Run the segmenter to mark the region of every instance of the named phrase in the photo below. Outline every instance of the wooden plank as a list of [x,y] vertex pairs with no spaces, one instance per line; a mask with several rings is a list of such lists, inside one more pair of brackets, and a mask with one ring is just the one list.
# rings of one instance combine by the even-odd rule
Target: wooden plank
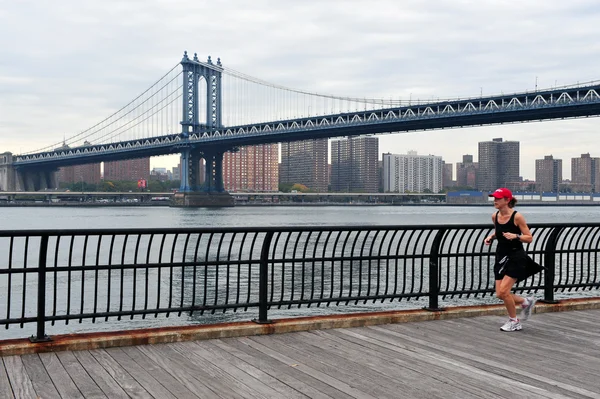
[[[462,362],[468,361],[477,363],[474,369],[494,369],[498,377],[510,376],[513,382],[515,394],[520,390],[528,394],[538,394],[542,389],[545,395],[551,396],[558,388],[572,394],[577,394],[594,398],[596,394],[586,389],[569,384],[562,383],[535,373],[537,370],[532,371],[527,369],[517,367],[513,364],[508,365],[506,361],[502,362],[491,360],[483,356],[479,356],[449,347],[418,338],[411,334],[414,330],[408,334],[395,332],[388,326],[385,328],[374,326],[366,329],[381,333],[381,337],[392,341],[400,338],[415,344],[419,344],[444,355],[448,358],[460,358]],[[564,397],[564,393],[553,395],[556,397]],[[519,335],[515,333],[509,334],[503,335]],[[535,381],[536,385],[531,384]]]
[[125,353],[119,346],[114,348],[109,348],[105,349],[107,353],[141,385],[155,398],[168,399],[178,399],[172,393]]
[[220,392],[212,390],[195,376],[189,369],[192,366],[189,361],[177,357],[170,353],[168,349],[169,344],[159,344],[155,345],[145,345],[137,348],[166,372],[169,372],[178,382],[197,395],[202,398],[208,398],[218,396]]
[[214,367],[211,363],[207,363],[197,357],[184,354],[179,350],[179,344],[170,344],[168,345],[160,345],[161,353],[175,363],[180,365],[180,369],[184,369],[187,374],[192,378],[203,384],[209,389],[222,395],[234,398],[244,398],[245,396],[255,397],[248,389]]
[[111,399],[116,398],[128,399],[129,397],[127,394],[110,375],[94,358],[89,351],[75,351],[74,354],[77,359],[90,376],[104,393],[108,397]]
[[223,350],[251,364],[267,373],[283,383],[301,392],[305,393],[308,397],[318,399],[337,398],[348,399],[352,397],[309,375],[295,369],[295,365],[285,364],[271,357],[265,355],[261,352],[247,345],[240,343],[238,338],[230,338],[226,339],[209,341],[214,345]]
[[273,377],[266,372],[233,355],[233,354],[214,345],[212,341],[196,341],[196,344],[201,346],[210,353],[211,358],[217,359],[225,365],[228,364],[240,370],[268,387],[270,387],[274,394],[285,398],[294,399],[306,398],[306,395],[300,391],[284,383]]
[[14,394],[15,398],[37,398],[38,396],[27,373],[20,356],[8,356],[3,358],[8,378]]
[[[240,341],[260,351],[265,355],[270,356],[289,365],[296,365],[296,369],[324,382],[349,395],[356,398],[367,398],[371,399],[376,397],[353,386],[356,381],[352,380],[340,379],[336,376],[331,376],[328,372],[330,367],[325,367],[317,362],[307,361],[309,362],[303,362],[294,357],[290,357],[290,353],[280,351],[272,346],[272,342],[264,344],[256,337],[244,339]],[[273,335],[268,338],[276,337]]]
[[[452,344],[466,348],[465,342],[478,342],[478,345],[472,347],[470,351],[487,359],[513,365],[515,370],[538,371],[543,377],[590,391],[600,391],[600,382],[596,370],[600,368],[600,347],[587,341],[580,341],[581,337],[587,334],[576,334],[575,331],[586,329],[584,325],[578,325],[576,312],[565,312],[575,319],[568,324],[569,337],[565,337],[564,328],[553,326],[552,322],[558,313],[537,315],[527,322],[526,329],[515,333],[505,333],[496,328],[489,330],[489,321],[493,320],[498,325],[497,320],[487,317],[430,323],[423,324],[428,328],[420,330],[428,333],[433,330],[439,331],[441,335],[435,337],[440,344],[447,345],[453,330],[465,331],[466,335],[459,340],[454,340]],[[556,388],[524,376],[524,373],[518,373],[517,380],[544,387],[569,395],[574,394],[570,389]],[[409,331],[398,325],[388,327],[397,331]],[[549,323],[546,328],[540,328],[541,323]],[[544,372],[539,372],[540,364],[544,365]],[[426,341],[432,341],[432,336],[428,334]]]
[[597,371],[600,367],[600,331],[597,326],[598,310],[535,314],[521,332],[505,333],[499,330],[503,317],[491,316],[375,326],[363,328],[322,330],[276,335],[97,350],[86,352],[64,352],[5,357],[0,362],[0,398],[26,397],[104,398],[108,397],[179,398],[217,397],[248,398],[349,398],[394,397],[482,398],[501,397],[558,398],[599,398],[600,384]]
[[560,320],[558,324],[566,325],[572,323],[581,324],[591,328],[585,328],[582,332],[597,335],[598,331],[596,327],[598,318],[600,317],[600,310],[588,310],[584,311],[576,311],[560,312],[540,314],[533,314],[530,320],[534,320],[538,319],[543,321],[551,319]]
[[86,398],[107,398],[107,397],[102,390],[90,376],[75,356],[73,352],[69,351],[63,352],[56,352],[57,357],[62,365],[85,399]]
[[209,379],[214,381],[218,381],[218,385],[211,385],[211,389],[221,392],[222,386],[226,386],[236,394],[243,398],[258,398],[259,396],[252,388],[239,381],[227,371],[223,370],[215,365],[213,362],[206,357],[201,355],[202,349],[189,341],[184,343],[170,345],[170,349],[174,350],[189,360],[193,365],[201,365],[201,373]]
[[390,349],[389,345],[380,343],[375,344],[343,334],[338,334],[337,330],[307,332],[307,339],[319,347],[334,350],[344,357],[358,361],[362,360],[365,365],[375,369],[379,372],[391,377],[398,381],[397,387],[398,391],[405,392],[412,389],[417,389],[429,397],[442,397],[449,394],[458,396],[462,398],[487,396],[491,393],[501,396],[510,396],[511,390],[500,390],[493,388],[490,391],[489,382],[473,380],[467,385],[464,381],[464,374],[455,371],[453,367],[444,367],[422,356],[404,356]]
[[320,339],[312,333],[303,334],[283,335],[277,340],[294,349],[344,375],[346,380],[360,381],[368,393],[375,394],[381,397],[397,397],[399,391],[404,397],[428,399],[432,397],[459,396],[466,398],[470,397],[463,390],[449,385],[441,389],[436,389],[432,392],[428,392],[425,388],[436,388],[423,383],[424,376],[413,373],[408,370],[402,370],[392,367],[374,352],[367,357],[353,344],[340,345],[335,342],[327,344],[325,339]]
[[[543,331],[530,327],[529,334],[518,332],[509,334],[499,331],[483,331],[473,328],[464,328],[465,324],[474,325],[478,321],[466,320],[445,321],[440,323],[429,323],[426,329],[428,342],[435,338],[435,342],[444,346],[448,345],[496,361],[506,363],[514,363],[514,369],[537,370],[540,364],[544,364],[544,376],[568,384],[577,383],[577,386],[591,390],[600,390],[596,370],[600,368],[600,352],[588,343],[575,341],[568,343],[561,331],[554,329],[543,329]],[[396,331],[409,331],[398,326],[390,327]],[[462,338],[457,340],[457,331],[461,331]],[[550,337],[546,339],[540,338],[542,333]],[[479,342],[475,346],[467,344],[470,342]],[[581,364],[585,364],[589,367],[582,368]],[[432,332],[439,334],[433,337]]]
[[334,398],[354,398],[356,397],[344,391],[360,394],[351,388],[345,383],[339,382],[307,365],[301,365],[297,363],[292,359],[269,348],[245,338],[234,338],[222,340],[227,344],[231,345],[257,359],[261,359],[265,363],[269,364],[283,372],[286,372],[298,380],[317,389],[327,395]]
[[[334,371],[346,381],[360,381],[361,390],[379,397],[397,397],[399,391],[404,396],[414,398],[429,398],[433,396],[414,384],[406,384],[399,377],[398,370],[394,371],[390,368],[386,368],[387,373],[381,371],[385,368],[385,363],[378,359],[374,359],[372,354],[366,358],[352,345],[348,344],[343,347],[339,347],[335,344],[328,347],[318,347],[312,342],[314,338],[309,334],[299,335],[302,339],[290,337],[289,335],[282,335],[280,342],[296,350],[294,356],[308,356],[324,365],[332,372]],[[439,395],[452,393],[453,387],[448,386],[446,390],[435,393]],[[455,390],[454,394],[462,394],[462,390]],[[407,373],[401,377],[407,377]],[[418,381],[418,377],[413,380]]]
[[178,381],[169,371],[174,371],[172,370],[166,370],[153,360],[140,351],[138,347],[124,347],[119,348],[140,367],[153,377],[172,394],[177,398],[200,398],[194,392],[190,390]]
[[89,352],[94,358],[106,371],[112,378],[130,398],[138,398],[151,399],[154,397],[145,389],[124,369],[105,351],[100,349],[101,350],[94,350]]
[[39,357],[54,385],[62,398],[76,399],[83,398],[83,396],[65,369],[55,353],[40,353]]
[[[402,341],[402,336],[389,336],[385,332],[381,332],[377,330],[371,332],[369,327],[360,332],[339,330],[340,333],[355,336],[359,339],[369,341],[374,343],[383,342],[388,344],[389,349],[405,356],[419,358],[428,358],[437,364],[443,364],[445,367],[452,368],[463,374],[463,380],[465,384],[470,385],[473,378],[481,378],[489,384],[491,388],[498,386],[515,394],[525,395],[531,398],[563,398],[564,396],[527,384],[514,380],[512,373],[504,370],[498,372],[491,367],[478,364],[472,365],[467,362],[460,356],[462,352],[454,351],[451,356],[441,351],[433,350],[430,348],[422,348],[409,342],[407,343]],[[401,342],[400,346],[397,342]]]
[[42,398],[59,399],[61,397],[45,368],[38,354],[30,354],[26,355],[22,355],[21,358],[33,385],[37,395]]
[[[535,325],[530,325],[528,331],[509,334],[494,330],[490,331],[480,330],[472,320],[464,320],[461,325],[467,324],[476,328],[464,328],[463,339],[453,341],[456,347],[467,349],[486,356],[490,356],[499,360],[504,356],[519,359],[519,365],[535,367],[541,362],[546,363],[546,373],[556,368],[557,374],[564,375],[566,370],[571,369],[578,377],[593,378],[593,374],[585,377],[586,371],[581,368],[582,360],[591,365],[599,364],[600,350],[589,344],[575,339],[565,339],[563,332],[556,329],[539,329],[539,322]],[[456,335],[457,323],[453,321],[449,323],[434,323],[428,326],[428,331],[435,331],[440,333],[439,342],[447,342]],[[468,344],[476,339],[479,345],[473,346]]]
[[218,353],[213,353],[207,350],[203,345],[199,345],[194,342],[185,342],[173,345],[176,350],[196,363],[202,364],[203,371],[212,377],[217,378],[222,382],[228,385],[243,397],[274,397],[281,396],[277,392],[265,384],[264,382],[254,378],[236,367],[231,363],[224,360],[222,356]]
[[3,357],[0,357],[0,398],[14,398],[14,396],[6,370],[4,363]]
[[364,346],[365,350],[383,352],[393,357],[400,368],[412,369],[426,376],[432,376],[435,380],[431,383],[436,385],[449,383],[463,385],[464,390],[473,394],[484,396],[491,394],[500,397],[510,397],[513,392],[513,386],[508,378],[496,381],[486,373],[474,368],[465,367],[457,360],[449,361],[435,353],[429,353],[425,350],[420,350],[398,339],[389,342],[373,337],[362,329],[354,331],[341,329],[318,333],[337,336],[342,339]]

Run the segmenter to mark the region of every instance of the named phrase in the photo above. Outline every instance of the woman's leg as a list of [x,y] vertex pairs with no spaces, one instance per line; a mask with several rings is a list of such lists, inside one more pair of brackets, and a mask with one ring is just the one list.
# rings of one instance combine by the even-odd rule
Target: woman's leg
[[518,297],[520,299],[515,299],[516,296],[511,293],[512,288],[516,281],[516,279],[508,276],[504,276],[502,280],[496,280],[496,296],[503,301],[507,310],[509,317],[516,318],[516,309],[515,302],[520,303],[524,302],[522,298]]
[[515,294],[511,294],[515,303],[516,306],[522,305],[525,301],[526,300],[522,297]]

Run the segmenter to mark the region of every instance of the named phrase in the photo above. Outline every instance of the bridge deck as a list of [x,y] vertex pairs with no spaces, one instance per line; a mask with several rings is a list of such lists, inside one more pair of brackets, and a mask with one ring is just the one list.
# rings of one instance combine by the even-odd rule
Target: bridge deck
[[274,335],[82,351],[49,353],[3,357],[0,362],[0,397],[85,398],[208,398],[217,397],[240,398],[481,398],[501,397],[562,398],[600,398],[600,332],[598,325],[600,310],[535,314],[521,332],[505,333],[498,330],[503,318],[492,316]]

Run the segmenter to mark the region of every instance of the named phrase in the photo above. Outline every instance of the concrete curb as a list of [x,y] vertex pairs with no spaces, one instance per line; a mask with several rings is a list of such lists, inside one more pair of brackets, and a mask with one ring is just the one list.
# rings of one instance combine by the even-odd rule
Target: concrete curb
[[[323,329],[358,327],[386,324],[438,320],[495,315],[504,316],[506,312],[503,305],[485,305],[483,306],[469,306],[448,308],[442,311],[412,310],[347,314],[339,315],[306,317],[274,320],[272,324],[259,324],[252,322],[239,322],[197,326],[170,327],[109,332],[57,335],[52,337],[52,342],[32,343],[27,339],[0,340],[0,356],[6,356],[36,353],[75,350],[87,350],[112,347],[176,342],[246,336],[273,334]],[[580,310],[600,309],[600,296],[591,298],[563,300],[556,304],[536,303],[535,313],[541,313]]]

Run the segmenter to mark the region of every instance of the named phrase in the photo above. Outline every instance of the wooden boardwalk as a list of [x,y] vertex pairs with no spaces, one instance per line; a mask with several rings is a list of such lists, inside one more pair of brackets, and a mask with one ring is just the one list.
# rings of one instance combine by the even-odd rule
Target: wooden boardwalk
[[498,328],[505,319],[491,316],[283,334],[84,351],[48,353],[3,357],[0,362],[0,398],[236,398],[560,398],[600,398],[600,310],[535,314],[521,332],[503,333]]

